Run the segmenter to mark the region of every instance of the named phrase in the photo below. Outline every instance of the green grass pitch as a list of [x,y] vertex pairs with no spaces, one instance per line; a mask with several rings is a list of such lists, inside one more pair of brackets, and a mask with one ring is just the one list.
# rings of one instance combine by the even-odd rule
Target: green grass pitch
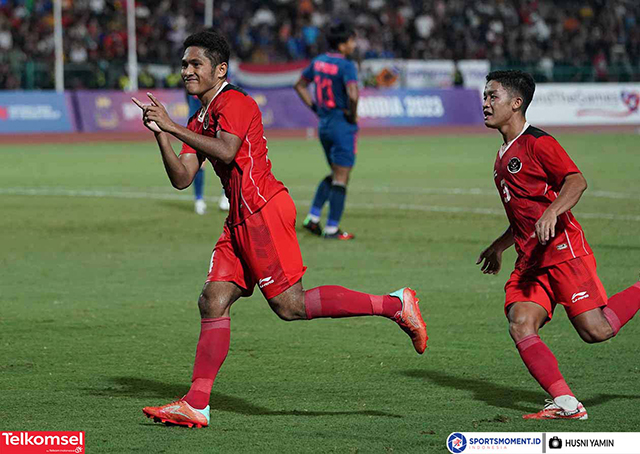
[[[574,331],[561,308],[540,334],[557,357],[567,381],[590,412],[588,422],[524,421],[520,415],[541,409],[546,396],[526,371],[508,335],[503,309],[503,287],[516,257],[512,249],[505,256],[504,269],[497,277],[483,276],[474,264],[479,252],[506,228],[506,219],[491,175],[500,137],[496,136],[362,138],[342,226],[359,237],[353,242],[327,242],[298,232],[304,259],[309,268],[303,282],[306,288],[330,283],[380,295],[410,284],[417,290],[430,335],[429,348],[423,356],[416,355],[407,336],[391,321],[376,317],[285,323],[272,313],[259,292],[233,305],[231,350],[213,389],[211,427],[197,430],[155,424],[142,416],[141,407],[166,403],[187,391],[200,327],[196,301],[207,271],[212,247],[221,231],[224,215],[212,208],[221,186],[209,168],[205,186],[212,210],[205,216],[194,215],[190,189],[180,193],[169,186],[153,138],[145,143],[98,143],[0,146],[0,259],[2,270],[0,285],[0,430],[84,430],[89,453],[309,452],[446,452],[445,439],[454,431],[632,431],[640,427],[639,320],[632,320],[615,339],[598,345],[585,345]],[[590,186],[574,213],[583,226],[597,257],[600,276],[610,296],[636,281],[640,269],[640,155],[633,135],[562,135],[559,139],[585,174]],[[317,141],[271,140],[268,147],[276,176],[290,188],[302,221],[318,181],[328,173]]]

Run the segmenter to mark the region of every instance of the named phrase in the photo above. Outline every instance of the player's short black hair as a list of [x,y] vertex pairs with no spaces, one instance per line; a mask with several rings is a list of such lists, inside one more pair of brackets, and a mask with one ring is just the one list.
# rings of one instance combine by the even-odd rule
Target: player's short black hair
[[329,48],[337,51],[339,44],[346,43],[351,37],[355,36],[355,29],[351,25],[344,22],[339,22],[330,26],[327,32],[327,36],[326,37]]
[[518,70],[503,70],[501,71],[491,71],[486,77],[486,81],[488,82],[493,80],[498,82],[508,91],[512,94],[517,94],[522,97],[523,101],[522,112],[524,115],[533,98],[535,90],[535,82],[533,76],[526,72]]
[[212,30],[205,30],[193,34],[186,38],[183,44],[185,50],[189,47],[194,46],[203,48],[206,56],[210,59],[213,67],[214,67],[224,62],[228,64],[230,55],[230,47],[224,36],[217,32]]

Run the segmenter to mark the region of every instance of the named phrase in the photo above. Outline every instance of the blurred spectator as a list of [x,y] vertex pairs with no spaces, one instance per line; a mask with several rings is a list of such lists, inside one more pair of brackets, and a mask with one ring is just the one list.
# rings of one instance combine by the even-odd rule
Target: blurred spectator
[[[235,56],[244,61],[270,63],[309,59],[326,49],[322,32],[334,18],[351,20],[357,28],[358,58],[469,59],[490,59],[493,67],[514,67],[533,71],[540,80],[640,80],[640,1],[636,0],[394,0],[215,0],[214,27],[226,35],[232,44]],[[66,63],[74,65],[74,77],[95,76],[82,84],[88,88],[118,87],[127,66],[126,0],[63,0],[64,50]],[[12,86],[51,88],[54,59],[52,0],[1,0],[0,8],[0,88]],[[136,0],[137,48],[140,65],[162,65],[174,67],[185,36],[202,27],[204,20],[204,0]],[[155,84],[164,84],[167,74],[157,74],[149,70]]]

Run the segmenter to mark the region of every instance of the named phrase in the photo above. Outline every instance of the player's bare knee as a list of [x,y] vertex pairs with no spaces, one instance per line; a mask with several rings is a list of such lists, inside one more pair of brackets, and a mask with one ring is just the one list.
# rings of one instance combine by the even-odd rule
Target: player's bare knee
[[528,336],[533,334],[537,334],[538,329],[535,321],[529,318],[522,314],[515,314],[509,318],[509,332],[512,338],[516,343]]
[[300,320],[305,318],[294,306],[281,302],[275,302],[271,299],[269,302],[272,309],[281,320],[286,321],[291,321]]
[[268,300],[270,306],[279,318],[285,321],[290,321],[306,319],[306,314],[304,306],[304,291],[301,285],[297,284],[279,295]]
[[229,306],[229,303],[227,299],[220,296],[203,291],[198,298],[198,305],[202,318],[215,318],[224,316]]
[[300,318],[296,316],[296,314],[291,310],[287,308],[281,308],[279,309],[274,311],[279,318],[284,321],[290,321],[299,320]]
[[612,338],[615,334],[611,326],[607,323],[594,326],[589,326],[588,328],[580,329],[578,332],[583,341],[590,344],[602,342]]

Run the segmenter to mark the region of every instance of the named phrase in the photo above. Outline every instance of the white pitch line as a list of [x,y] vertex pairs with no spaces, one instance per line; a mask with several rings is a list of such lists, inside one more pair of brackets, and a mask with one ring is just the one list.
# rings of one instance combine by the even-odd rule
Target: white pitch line
[[[0,194],[28,196],[55,196],[78,197],[109,198],[151,200],[183,200],[188,201],[193,200],[192,194],[181,194],[113,191],[103,190],[78,190],[50,187],[31,188],[26,187],[22,188],[0,188]],[[349,202],[348,206],[355,209],[364,209],[368,210],[377,209],[400,210],[430,212],[476,214],[496,216],[504,216],[504,211],[500,209],[444,206],[411,204],[365,203]],[[576,217],[581,218],[626,221],[640,222],[640,215],[624,215],[601,213],[587,213],[579,212]],[[310,200],[296,200],[297,205],[310,206]]]
[[[361,186],[349,188],[349,192],[353,194],[368,194],[372,193],[391,194],[428,195],[460,195],[483,196],[497,197],[500,194],[494,189],[472,188],[432,188],[412,187],[408,188],[384,186],[365,187]],[[589,190],[585,196],[589,198],[622,199],[635,200],[640,203],[640,195],[632,193],[624,193],[608,191],[593,191]],[[24,191],[28,190],[49,191],[77,191],[59,187],[38,187],[36,188],[10,188],[4,189],[0,188],[0,194],[5,193],[10,193],[15,190]],[[302,191],[311,193],[315,191],[316,186],[291,186],[286,186],[293,192]],[[98,191],[91,191],[94,192],[123,193],[122,187],[103,187]],[[147,191],[151,190],[160,194],[167,190],[169,186],[163,186],[145,187]],[[156,198],[164,198],[160,196]]]
[[[401,194],[412,194],[417,195],[421,194],[432,195],[467,195],[498,196],[498,192],[494,189],[470,188],[404,188],[380,186],[370,188],[360,187],[349,190],[358,193],[366,193],[371,192],[378,193]],[[613,192],[609,191],[589,191],[585,194],[588,197],[618,199],[628,199],[640,201],[640,197],[638,194]],[[287,186],[290,190],[313,191],[317,187],[305,186]]]

